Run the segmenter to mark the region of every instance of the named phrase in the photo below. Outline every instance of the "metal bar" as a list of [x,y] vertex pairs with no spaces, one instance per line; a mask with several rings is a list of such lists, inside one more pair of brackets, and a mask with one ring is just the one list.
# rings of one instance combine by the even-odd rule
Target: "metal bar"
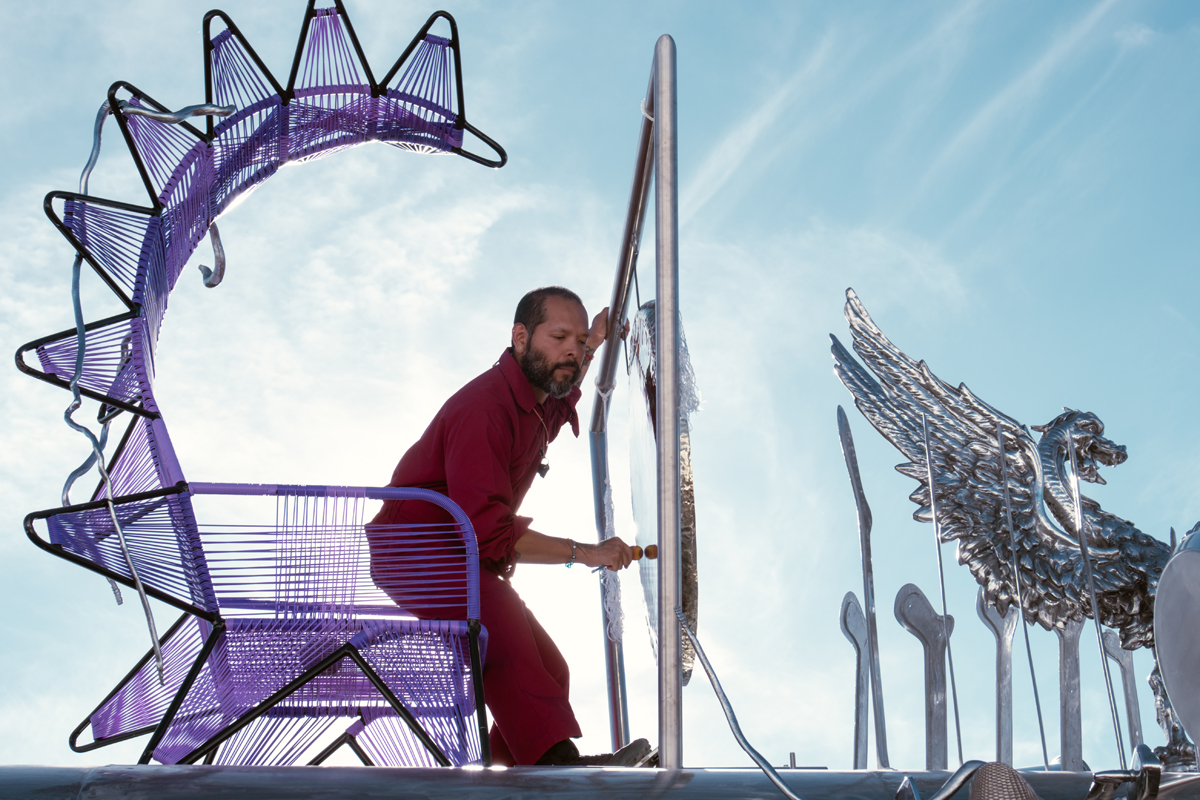
[[665,34],[658,39],[655,50],[654,83],[654,120],[656,267],[657,442],[659,581],[659,733],[660,765],[667,770],[682,770],[682,628],[675,621],[682,602],[682,545],[680,475],[678,251],[676,52],[673,39]]
[[[158,725],[151,725],[99,740],[94,739],[90,744],[77,745],[78,736],[91,724],[91,718],[131,681],[154,655],[152,648],[139,660],[127,674],[77,727],[69,737],[68,744],[74,752],[81,753],[153,732]],[[178,631],[186,620],[191,619],[190,615],[185,613],[180,616],[161,638],[160,647],[166,644]]]
[[[612,641],[608,635],[609,625],[608,609],[604,594],[604,585],[602,581],[599,585],[601,597],[602,631],[604,646],[606,677],[610,718],[610,735],[614,752],[629,743],[629,725],[622,642]],[[607,430],[593,431],[589,435],[591,450],[594,501],[598,540],[602,541],[607,538],[607,506],[605,502],[605,492],[609,476],[607,452]],[[605,399],[598,396],[596,402],[597,409],[606,405]],[[602,413],[600,417],[602,424],[607,423]]]
[[954,618],[938,615],[922,591],[915,585],[910,583],[900,588],[895,601],[894,610],[897,621],[921,642],[924,652],[926,770],[944,770],[947,766],[947,760],[946,651],[947,640],[954,630]]
[[[591,452],[594,502],[598,541],[607,538],[608,524],[605,497],[610,475],[608,457],[607,428],[608,401],[615,386],[615,376],[620,357],[619,334],[624,328],[628,307],[629,291],[637,261],[644,222],[653,161],[650,157],[651,149],[652,122],[643,115],[627,215],[609,308],[609,325],[599,363],[589,440]],[[609,623],[607,609],[601,601],[612,745],[614,752],[630,742],[622,644],[610,640],[607,634]],[[653,75],[646,94],[646,105],[653,106]]]
[[996,761],[1013,766],[1012,667],[1012,643],[1016,628],[1020,621],[1019,612],[1015,605],[1010,605],[1007,614],[1001,616],[998,609],[988,603],[984,587],[979,588],[976,607],[978,615],[996,638]]
[[1022,632],[1026,650],[1037,716],[1045,771],[1050,770],[1043,717],[1029,637],[1028,626],[1025,621],[1023,597],[1018,567],[1017,548],[1012,513],[1006,450],[1003,429],[998,418],[996,427],[999,450],[1005,512],[1009,536],[1013,583],[1015,588]]
[[479,636],[482,627],[480,621],[472,619],[468,621],[469,637],[469,645],[472,675],[472,685],[476,707],[476,712],[480,741],[481,766],[488,767],[492,766],[492,760],[485,706],[484,689],[482,675],[482,660],[479,645]]
[[348,651],[347,655],[362,671],[368,679],[406,724],[414,735],[441,766],[453,766],[446,755],[420,723],[354,646],[347,644]]
[[853,769],[862,770],[867,769],[868,747],[868,698],[870,674],[867,655],[868,638],[865,618],[854,592],[847,592],[843,600],[839,621],[842,632],[855,648],[856,658],[856,679],[855,683]]
[[842,407],[838,405],[837,414],[839,435],[856,504],[860,538],[864,595],[864,609],[867,625],[867,642],[873,707],[877,768],[890,769],[890,761],[888,751],[880,666],[870,537],[873,521],[863,488],[853,440],[847,417]]
[[676,610],[676,616],[682,630],[686,632],[709,679],[731,729],[738,743],[771,781],[788,800],[802,800],[799,795],[795,794],[771,765],[747,740],[738,723],[733,709],[719,681],[696,636],[689,626],[681,608]]
[[1084,624],[1082,620],[1072,620],[1055,629],[1059,639],[1060,709],[1060,759],[1061,771],[1083,771],[1079,649],[1079,640]]
[[[933,458],[930,445],[928,417],[922,412],[922,423],[929,492],[931,518],[933,526],[938,568],[943,627],[949,618],[945,590],[943,561],[941,548],[942,544],[941,530],[937,508],[935,483],[932,462]],[[949,628],[945,632],[946,659],[949,667],[950,687],[955,720],[955,726],[957,749],[960,765],[964,763],[962,746],[961,725]]]
[[1132,652],[1121,647],[1119,636],[1115,631],[1105,630],[1103,638],[1104,646],[1107,656],[1117,662],[1119,666],[1125,699],[1131,748],[1135,749],[1143,743],[1140,718],[1140,710],[1137,692],[1137,683],[1134,671],[1133,656]]
[[1127,766],[1120,726],[1119,713],[1117,708],[1110,670],[1103,640],[1103,632],[1087,538],[1087,523],[1081,503],[1079,483],[1080,477],[1073,442],[1069,442],[1067,448],[1072,470],[1072,481],[1076,528],[1087,584],[1091,608],[1095,626],[1098,648],[1103,670],[1121,769],[1126,770]]
[[149,764],[155,750],[170,727],[185,698],[204,666],[217,641],[225,632],[225,622],[218,618],[209,634],[183,682],[179,688],[151,737],[138,761],[139,764]]
[[354,737],[350,737],[346,744],[358,757],[365,766],[371,767],[376,766],[364,749],[360,746]]
[[319,766],[342,746],[354,738],[349,734],[344,732],[308,762],[308,766]]

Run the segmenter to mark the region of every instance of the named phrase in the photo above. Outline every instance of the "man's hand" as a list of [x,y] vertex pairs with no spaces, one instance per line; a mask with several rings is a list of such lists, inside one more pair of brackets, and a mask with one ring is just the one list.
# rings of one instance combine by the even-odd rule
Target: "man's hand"
[[595,316],[590,327],[587,342],[587,346],[593,350],[598,349],[601,344],[606,340],[607,333],[609,310],[606,306],[604,309]]
[[577,543],[577,561],[589,567],[606,567],[610,570],[615,571],[628,567],[633,560],[633,550],[617,536],[598,544]]

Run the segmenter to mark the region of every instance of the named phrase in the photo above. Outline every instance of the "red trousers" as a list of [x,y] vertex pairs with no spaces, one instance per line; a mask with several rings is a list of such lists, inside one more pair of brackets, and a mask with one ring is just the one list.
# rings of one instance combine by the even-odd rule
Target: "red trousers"
[[489,738],[493,763],[499,765],[532,765],[553,745],[562,740],[581,736],[581,731],[569,702],[569,668],[559,650],[507,580],[481,568],[480,573],[481,621],[489,633],[483,673],[485,699],[494,721]]

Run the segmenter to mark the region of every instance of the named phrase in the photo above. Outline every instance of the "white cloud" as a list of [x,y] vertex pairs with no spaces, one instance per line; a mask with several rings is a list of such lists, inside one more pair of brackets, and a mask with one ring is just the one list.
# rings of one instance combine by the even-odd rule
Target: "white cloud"
[[1152,29],[1141,23],[1131,23],[1115,31],[1114,38],[1123,48],[1132,49],[1147,46],[1153,41],[1156,35]]

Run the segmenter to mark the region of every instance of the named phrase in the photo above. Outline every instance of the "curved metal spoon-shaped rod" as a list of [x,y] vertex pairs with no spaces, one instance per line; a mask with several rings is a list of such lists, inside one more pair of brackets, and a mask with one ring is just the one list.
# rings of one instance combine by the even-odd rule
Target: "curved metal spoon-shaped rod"
[[841,631],[854,647],[856,655],[856,666],[854,728],[853,769],[867,769],[868,725],[867,694],[870,675],[867,653],[868,642],[866,621],[857,598],[853,592],[848,592],[844,597],[839,618]]
[[996,723],[997,761],[1013,766],[1012,665],[1012,643],[1021,612],[1016,606],[1010,605],[1006,615],[1001,616],[996,608],[987,603],[985,590],[981,586],[977,595],[976,609],[980,618],[993,634],[996,640]]
[[887,745],[885,719],[880,666],[870,539],[873,520],[863,489],[853,440],[846,415],[842,407],[838,405],[837,414],[840,440],[857,508],[862,562],[864,593],[864,609],[867,626],[867,639],[875,729],[877,764],[879,769],[890,769]]
[[920,588],[910,583],[900,588],[895,601],[894,612],[898,622],[921,642],[924,650],[926,770],[943,770],[947,768],[948,751],[946,688],[946,658],[947,642],[954,629],[954,617],[938,615]]

